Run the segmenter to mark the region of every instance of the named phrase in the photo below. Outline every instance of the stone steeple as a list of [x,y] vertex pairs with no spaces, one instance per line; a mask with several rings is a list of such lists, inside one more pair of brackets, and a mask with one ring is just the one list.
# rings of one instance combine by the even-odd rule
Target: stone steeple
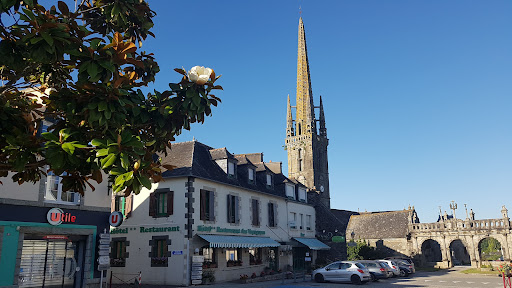
[[296,109],[296,126],[298,135],[307,134],[312,133],[315,129],[313,97],[307,51],[306,39],[302,17],[299,21],[297,69],[297,83],[296,90],[297,96]]
[[[302,18],[299,19],[297,69],[296,106],[291,106],[289,95],[287,106],[287,122],[285,146],[288,154],[288,177],[296,180],[308,187],[310,191],[316,192],[319,200],[317,202],[330,209],[329,177],[328,172],[327,150],[328,142],[325,124],[325,120],[322,99],[319,107],[314,107],[305,33],[304,26]],[[315,108],[320,108],[318,120],[315,116]],[[295,112],[296,120],[293,119],[292,108],[296,108]],[[317,128],[316,122],[319,122],[320,129]]]

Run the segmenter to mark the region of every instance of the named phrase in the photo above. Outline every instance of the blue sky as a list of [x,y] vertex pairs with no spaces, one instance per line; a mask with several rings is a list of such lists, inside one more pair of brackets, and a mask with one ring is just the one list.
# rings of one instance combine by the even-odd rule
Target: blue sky
[[500,217],[501,204],[512,209],[512,112],[512,2],[503,0],[483,1],[458,0],[444,1],[381,1],[264,1],[150,1],[151,8],[157,12],[154,31],[157,38],[145,41],[143,50],[154,52],[162,70],[152,88],[164,91],[168,82],[178,82],[180,77],[172,68],[200,65],[210,67],[223,76],[219,81],[226,90],[216,93],[223,101],[203,125],[196,125],[178,137],[178,141],[198,140],[213,147],[227,147],[231,153],[263,152],[266,161],[281,161],[287,175],[287,157],[284,145],[287,94],[295,101],[298,13],[300,5],[306,31],[313,92],[317,106],[319,95],[323,96],[330,145],[328,150],[332,208],[358,211],[398,210],[414,204],[423,223],[437,220],[438,206],[449,211],[448,203],[454,199],[459,205],[457,216],[465,216],[464,204],[473,209],[479,219]]

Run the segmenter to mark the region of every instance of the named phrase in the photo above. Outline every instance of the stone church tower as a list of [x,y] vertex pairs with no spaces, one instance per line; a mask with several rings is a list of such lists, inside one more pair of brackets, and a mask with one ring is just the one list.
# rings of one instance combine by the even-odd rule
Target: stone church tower
[[[287,114],[287,122],[285,146],[288,153],[288,177],[296,180],[303,184],[312,191],[317,193],[319,202],[326,208],[330,209],[329,181],[327,151],[328,141],[322,99],[320,96],[320,106],[314,107],[307,51],[306,40],[303,21],[300,17],[299,22],[298,49],[297,72],[296,106],[291,106],[290,101],[290,97],[288,95]],[[315,118],[315,108],[319,108],[319,118]],[[293,118],[292,109],[295,108],[295,121]]]

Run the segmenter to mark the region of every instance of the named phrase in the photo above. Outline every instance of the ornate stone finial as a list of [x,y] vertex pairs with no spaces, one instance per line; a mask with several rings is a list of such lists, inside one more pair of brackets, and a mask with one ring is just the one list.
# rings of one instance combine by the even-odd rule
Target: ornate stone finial
[[503,218],[508,219],[508,211],[505,206],[504,204],[502,207],[502,210],[501,211]]
[[450,209],[453,210],[453,219],[457,219],[456,218],[455,210],[457,209],[457,203],[455,201],[451,201],[450,205]]
[[448,215],[446,210],[445,210],[444,214],[443,218],[444,216],[444,220],[448,220]]
[[408,210],[411,210],[411,205],[409,203]]

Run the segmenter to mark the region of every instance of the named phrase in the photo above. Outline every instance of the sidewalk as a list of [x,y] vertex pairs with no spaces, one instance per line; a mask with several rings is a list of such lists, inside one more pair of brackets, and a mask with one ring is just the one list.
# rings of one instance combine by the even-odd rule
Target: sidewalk
[[[301,286],[301,284],[310,283],[311,281],[309,277],[306,277],[305,283],[302,278],[298,279],[294,283],[294,279],[285,279],[283,285],[283,280],[278,280],[250,283],[242,284],[238,281],[229,282],[217,283],[206,285],[192,285],[188,287],[193,287],[216,288],[232,288],[236,287],[247,288],[259,288],[276,287],[280,287]],[[173,288],[182,287],[184,286],[162,285],[127,285],[113,284],[111,288],[125,288],[129,287],[138,288]],[[108,283],[105,287],[109,288]]]

